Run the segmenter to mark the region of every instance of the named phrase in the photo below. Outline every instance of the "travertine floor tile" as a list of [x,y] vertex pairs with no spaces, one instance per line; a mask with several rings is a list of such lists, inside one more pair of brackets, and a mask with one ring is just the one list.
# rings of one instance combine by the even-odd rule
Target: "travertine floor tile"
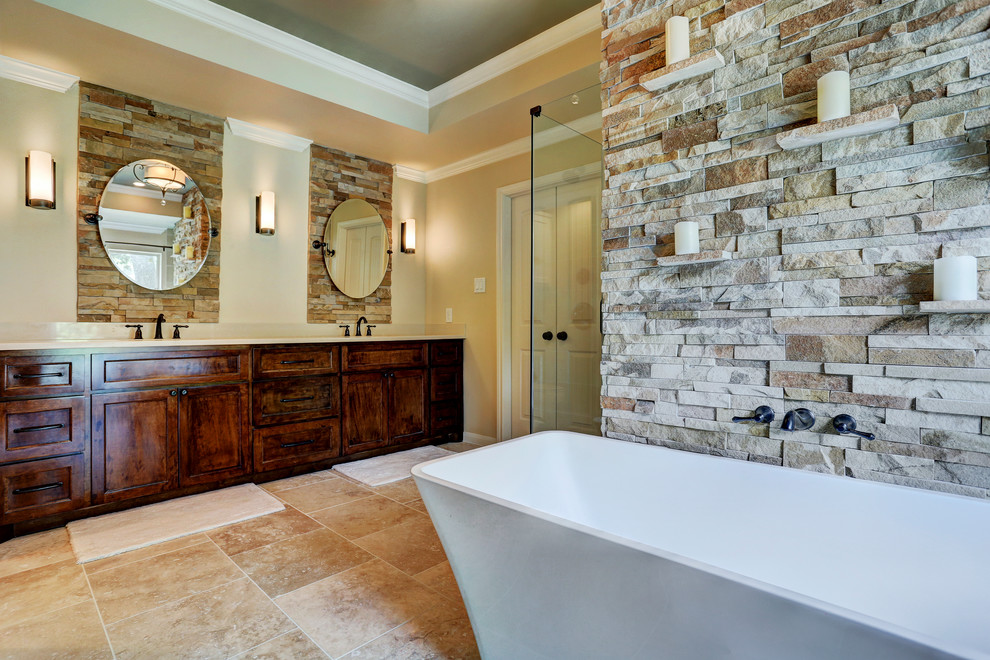
[[209,538],[204,534],[193,534],[124,553],[82,564],[88,575],[105,570],[116,568],[135,562],[154,557],[202,543],[209,542]]
[[208,532],[209,537],[229,556],[319,529],[320,525],[294,508],[288,507],[280,512],[263,516]]
[[356,544],[411,576],[422,572],[446,560],[442,545],[429,518],[424,518],[391,527],[382,531],[354,540]]
[[260,484],[260,487],[273,493],[310,484],[337,477],[329,470],[325,470],[318,472],[310,473],[275,481]]
[[105,624],[109,624],[134,615],[241,578],[243,574],[213,543],[203,543],[186,548],[90,575],[90,583]]
[[409,507],[428,515],[428,511],[422,499],[418,498],[405,503],[405,506]]
[[441,598],[411,578],[381,561],[371,561],[355,568],[320,581],[276,599],[276,603],[315,641],[333,657],[338,657],[374,639],[398,625],[435,606]]
[[0,631],[0,660],[52,660],[56,659],[89,660],[109,659],[113,656],[94,602],[90,600],[36,617]]
[[0,579],[0,630],[65,607],[78,604],[92,599],[83,569],[72,560],[57,563],[13,574]]
[[284,594],[373,559],[371,555],[332,531],[322,528],[315,531],[232,556],[233,560],[271,597]]
[[74,558],[65,527],[13,539],[0,544],[0,578],[19,572],[67,560]]
[[301,631],[296,630],[269,641],[235,657],[244,660],[324,660],[329,657]]
[[451,600],[458,603],[462,601],[462,597],[453,572],[448,561],[445,561],[437,565],[413,576],[416,580],[440,593]]
[[371,496],[311,513],[311,517],[348,539],[354,539],[374,533],[403,522],[421,518],[422,514],[392,500],[378,495]]
[[343,479],[334,477],[306,485],[273,493],[288,504],[305,513],[311,512],[340,504],[371,495],[371,491],[363,487]]
[[375,491],[384,496],[402,503],[409,502],[421,497],[414,481],[411,477],[375,488]]
[[293,629],[292,623],[249,579],[245,578],[137,615],[107,626],[111,643],[119,660],[154,658],[225,658],[247,650]]
[[460,606],[446,602],[437,607],[388,632],[345,656],[346,660],[468,660],[481,659],[466,611]]

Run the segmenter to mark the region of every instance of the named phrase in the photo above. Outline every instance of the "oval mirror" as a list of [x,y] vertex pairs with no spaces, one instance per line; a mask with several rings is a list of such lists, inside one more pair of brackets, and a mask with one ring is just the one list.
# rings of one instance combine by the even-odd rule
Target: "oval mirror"
[[331,214],[324,235],[327,248],[324,253],[324,260],[332,281],[342,293],[351,298],[364,298],[373,293],[383,281],[388,264],[389,241],[384,221],[373,206],[364,200],[352,199],[339,204]]
[[198,273],[206,259],[210,243],[210,219],[204,196],[191,178],[171,163],[155,159],[145,159],[125,165],[110,179],[100,199],[99,211],[99,233],[105,250],[114,266],[125,278],[142,287],[154,290],[168,290],[184,285]]

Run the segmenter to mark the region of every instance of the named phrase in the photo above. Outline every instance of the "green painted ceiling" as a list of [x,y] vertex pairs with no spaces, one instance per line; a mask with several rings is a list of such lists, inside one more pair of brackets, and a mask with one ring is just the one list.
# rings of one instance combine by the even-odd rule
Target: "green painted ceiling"
[[586,0],[212,0],[221,5],[423,89],[432,89],[594,5]]

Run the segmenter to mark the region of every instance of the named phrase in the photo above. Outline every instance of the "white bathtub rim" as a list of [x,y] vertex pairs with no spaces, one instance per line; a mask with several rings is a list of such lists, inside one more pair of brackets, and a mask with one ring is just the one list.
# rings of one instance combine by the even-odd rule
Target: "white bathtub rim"
[[[847,620],[868,625],[896,637],[900,637],[937,650],[972,660],[990,660],[990,654],[978,649],[924,633],[839,605],[679,554],[564,518],[426,473],[425,469],[436,463],[453,460],[465,452],[420,463],[411,469],[413,476],[541,520],[687,566],[721,578],[730,580],[769,594],[791,600]],[[543,431],[471,450],[471,453],[493,450],[502,445],[544,435],[558,435],[581,436],[614,443],[643,444],[564,431]],[[893,487],[917,493],[917,488],[895,484],[852,479],[843,476],[807,471],[809,476],[853,481],[870,487]],[[969,502],[980,501],[966,496],[927,490],[931,495],[956,498]],[[696,456],[740,463],[739,459],[692,452]],[[749,462],[744,463],[762,470],[777,470],[781,467]],[[644,445],[657,449],[674,452],[684,451],[656,445]]]

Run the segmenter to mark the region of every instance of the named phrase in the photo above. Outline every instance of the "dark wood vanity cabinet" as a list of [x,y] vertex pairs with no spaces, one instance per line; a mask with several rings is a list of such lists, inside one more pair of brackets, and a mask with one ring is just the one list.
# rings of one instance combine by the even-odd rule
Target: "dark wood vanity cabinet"
[[326,467],[355,455],[362,457],[418,445],[460,440],[462,429],[462,340],[380,341],[222,347],[156,348],[151,341],[130,350],[0,352],[0,526],[8,526],[92,506],[95,513],[143,502],[138,498],[159,499],[214,487]]

